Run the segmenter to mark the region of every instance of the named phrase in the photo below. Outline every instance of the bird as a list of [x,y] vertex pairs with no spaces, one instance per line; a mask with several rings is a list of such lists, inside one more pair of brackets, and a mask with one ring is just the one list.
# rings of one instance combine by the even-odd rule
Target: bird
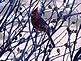
[[31,22],[34,28],[41,32],[46,32],[46,34],[47,34],[49,38],[48,39],[52,42],[50,43],[54,46],[52,47],[55,47],[55,45],[50,35],[50,31],[49,33],[50,29],[49,31],[50,28],[48,24],[47,25],[46,21],[43,20],[45,19],[43,19],[38,11],[38,6],[36,9],[32,10],[31,15]]

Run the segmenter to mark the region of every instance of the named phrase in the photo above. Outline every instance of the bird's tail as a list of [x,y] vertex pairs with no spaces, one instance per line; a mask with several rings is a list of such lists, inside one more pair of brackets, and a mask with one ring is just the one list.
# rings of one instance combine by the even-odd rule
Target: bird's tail
[[49,41],[51,41],[51,43],[53,46],[54,48],[55,46],[55,45],[51,37],[49,32],[46,32],[49,38]]

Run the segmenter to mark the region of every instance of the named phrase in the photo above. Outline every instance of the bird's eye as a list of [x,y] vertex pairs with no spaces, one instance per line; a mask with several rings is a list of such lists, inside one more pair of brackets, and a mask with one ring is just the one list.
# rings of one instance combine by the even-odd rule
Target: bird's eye
[[35,16],[36,16],[36,13],[32,14]]

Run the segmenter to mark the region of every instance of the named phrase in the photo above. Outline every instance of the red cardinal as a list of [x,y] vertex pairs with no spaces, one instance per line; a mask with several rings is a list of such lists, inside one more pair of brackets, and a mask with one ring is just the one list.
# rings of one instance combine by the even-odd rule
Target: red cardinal
[[54,48],[55,46],[55,45],[50,35],[49,30],[49,26],[48,25],[41,16],[38,11],[38,8],[36,8],[36,9],[32,11],[31,16],[31,22],[34,28],[35,28],[40,31],[46,32],[49,37],[49,39],[51,42]]

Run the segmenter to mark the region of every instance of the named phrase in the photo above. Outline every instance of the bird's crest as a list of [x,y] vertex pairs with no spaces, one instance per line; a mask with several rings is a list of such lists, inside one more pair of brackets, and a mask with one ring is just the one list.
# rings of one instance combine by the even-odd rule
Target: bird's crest
[[34,14],[38,13],[38,6],[36,9],[32,10],[32,14]]

